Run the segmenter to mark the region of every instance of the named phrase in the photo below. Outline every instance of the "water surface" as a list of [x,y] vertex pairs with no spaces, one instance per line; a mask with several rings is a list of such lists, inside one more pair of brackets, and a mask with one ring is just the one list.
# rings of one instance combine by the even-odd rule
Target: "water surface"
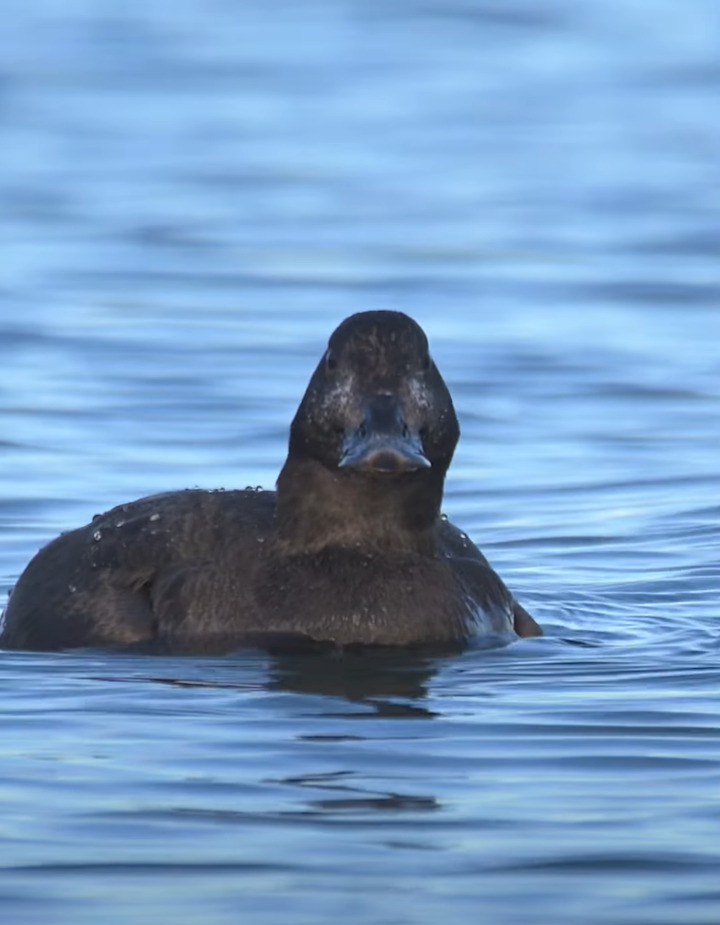
[[424,325],[456,402],[463,435],[447,485],[446,512],[473,537],[548,634],[542,639],[445,658],[275,658],[253,652],[216,660],[125,657],[105,653],[3,654],[0,660],[0,918],[7,923],[269,923],[607,923],[717,923],[720,918],[719,522],[720,165],[718,12],[715,4],[478,0],[261,3],[188,0],[114,7],[75,0],[8,0],[0,36],[0,592],[3,598],[33,552],[55,534],[125,500],[173,488],[272,486],[285,452],[288,423],[332,327],[353,311],[384,307],[408,311]]

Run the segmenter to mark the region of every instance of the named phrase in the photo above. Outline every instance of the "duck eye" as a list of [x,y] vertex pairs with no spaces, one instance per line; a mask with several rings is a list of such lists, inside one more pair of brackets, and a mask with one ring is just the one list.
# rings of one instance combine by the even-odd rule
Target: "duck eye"
[[328,371],[334,371],[337,367],[337,359],[331,350],[327,350],[325,358],[325,366]]

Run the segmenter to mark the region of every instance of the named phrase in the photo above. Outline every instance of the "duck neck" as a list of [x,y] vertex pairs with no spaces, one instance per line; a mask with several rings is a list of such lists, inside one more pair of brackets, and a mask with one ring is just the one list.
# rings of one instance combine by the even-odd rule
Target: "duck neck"
[[277,548],[284,554],[313,553],[328,547],[357,548],[370,551],[412,552],[432,556],[436,550],[436,528],[442,501],[444,473],[434,469],[395,476],[381,477],[331,470],[314,459],[289,457],[280,473],[277,484],[278,510]]

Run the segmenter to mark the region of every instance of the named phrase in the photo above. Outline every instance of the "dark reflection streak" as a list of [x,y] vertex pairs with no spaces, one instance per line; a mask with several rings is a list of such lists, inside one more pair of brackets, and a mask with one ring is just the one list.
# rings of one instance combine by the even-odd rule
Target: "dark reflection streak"
[[135,683],[139,682],[159,684],[180,688],[196,688],[218,690],[233,690],[245,692],[250,690],[254,691],[260,689],[262,685],[238,682],[234,683],[215,681],[198,681],[167,677],[134,675],[126,677],[105,675],[101,676],[90,675],[89,680],[112,683]]
[[[352,702],[364,703],[373,708],[371,715],[389,717],[433,717],[432,711],[418,704],[388,702],[381,698],[394,697],[418,700],[426,697],[428,684],[441,666],[442,661],[423,655],[408,653],[356,652],[335,655],[277,655],[271,663],[269,689],[339,697]],[[352,719],[364,715],[351,713]]]
[[310,734],[306,735],[301,735],[297,736],[297,741],[310,742],[329,742],[337,743],[357,741],[365,741],[366,737],[357,735],[345,734],[332,735],[332,734]]
[[[343,652],[332,652],[279,654],[270,655],[268,680],[239,681],[193,679],[152,675],[92,675],[91,680],[116,683],[147,682],[181,688],[200,688],[243,691],[263,689],[313,695],[323,695],[369,706],[372,710],[371,714],[356,713],[340,714],[333,711],[331,715],[355,718],[365,715],[408,718],[431,717],[437,714],[420,704],[384,700],[388,697],[417,701],[426,697],[428,684],[444,663],[440,658],[407,651],[374,650]],[[228,673],[236,670],[241,677],[246,665],[242,663],[236,666],[229,660],[225,663]],[[185,662],[179,658],[178,671]]]
[[577,872],[586,871],[598,873],[603,872],[614,872],[627,875],[642,872],[677,874],[684,870],[699,871],[704,869],[715,871],[718,863],[698,855],[687,854],[674,856],[666,853],[630,853],[616,853],[579,856],[567,856],[545,861],[534,861],[522,862],[496,868],[497,872],[511,871],[516,873],[520,871],[537,872],[570,871]]
[[354,720],[368,720],[382,718],[422,719],[435,718],[441,714],[426,708],[407,704],[376,700],[366,700],[362,702],[373,709],[363,712],[343,712],[329,711],[320,715],[330,718]]
[[352,772],[346,771],[337,771],[322,775],[311,775],[300,777],[290,777],[271,782],[300,787],[336,791],[359,795],[355,797],[347,797],[332,799],[321,799],[308,801],[307,805],[318,810],[335,812],[367,810],[380,811],[424,811],[440,809],[442,805],[435,797],[401,794],[393,791],[387,792],[377,791],[369,793],[364,789],[340,781],[351,776]]
[[434,811],[440,809],[441,805],[432,797],[405,796],[398,794],[388,794],[387,796],[378,798],[366,798],[311,801],[308,805],[324,811],[337,812],[366,810],[377,811]]

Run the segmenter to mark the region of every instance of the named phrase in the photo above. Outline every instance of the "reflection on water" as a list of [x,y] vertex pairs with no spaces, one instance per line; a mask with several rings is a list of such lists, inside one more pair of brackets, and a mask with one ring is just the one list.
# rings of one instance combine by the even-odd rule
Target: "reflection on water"
[[[315,694],[373,705],[380,715],[392,715],[392,705],[384,702],[386,698],[420,699],[426,697],[428,684],[438,669],[438,664],[431,659],[412,655],[371,653],[366,655],[360,654],[305,656],[276,656],[271,666],[269,688],[307,694]],[[417,715],[430,716],[430,712],[415,704],[396,704],[394,709],[406,711],[402,715],[413,715],[412,711],[417,710]]]
[[50,537],[124,500],[171,488],[272,485],[284,457],[288,424],[329,331],[351,311],[387,307],[408,311],[424,325],[454,397],[464,434],[448,482],[446,510],[478,543],[548,635],[505,648],[444,654],[239,653],[229,658],[104,653],[4,654],[0,660],[0,921],[11,923],[188,923],[419,923],[488,921],[508,923],[716,923],[720,770],[718,498],[720,287],[718,252],[717,5],[586,2],[296,2],[273,6],[214,0],[108,5],[7,0],[0,32],[0,236],[0,592],[4,595],[31,554]]

